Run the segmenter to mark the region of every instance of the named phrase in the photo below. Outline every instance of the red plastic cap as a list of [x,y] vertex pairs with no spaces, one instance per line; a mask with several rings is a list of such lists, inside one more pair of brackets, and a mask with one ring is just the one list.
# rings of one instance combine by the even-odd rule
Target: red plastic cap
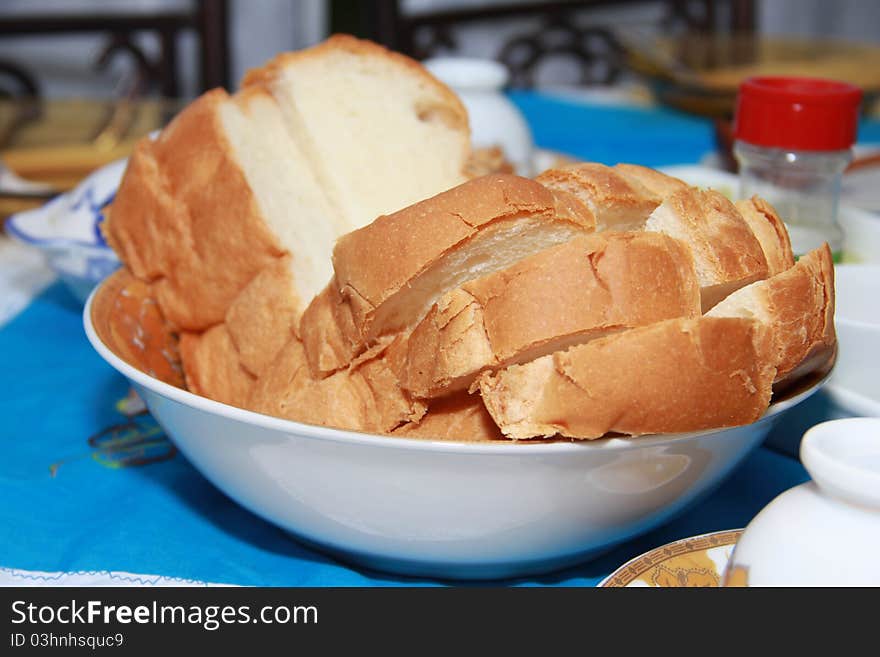
[[824,151],[849,149],[855,141],[862,93],[860,88],[847,83],[822,79],[798,77],[756,77],[744,81],[739,88],[735,117],[734,134],[736,139],[756,145],[801,150]]

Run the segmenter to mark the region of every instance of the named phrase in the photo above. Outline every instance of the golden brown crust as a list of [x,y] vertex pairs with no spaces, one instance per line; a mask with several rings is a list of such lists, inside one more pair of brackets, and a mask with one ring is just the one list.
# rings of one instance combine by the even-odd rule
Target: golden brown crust
[[348,336],[357,333],[352,325],[348,330],[342,330],[340,318],[350,317],[345,308],[334,278],[323,291],[314,298],[304,313],[300,323],[299,332],[312,376],[316,378],[322,378],[338,370],[346,367],[357,355],[357,345],[351,342]]
[[238,351],[242,365],[254,376],[259,376],[291,337],[298,322],[301,306],[292,278],[290,255],[275,260],[257,274],[235,298],[226,313],[225,323],[231,338]]
[[248,408],[247,403],[256,379],[240,364],[239,355],[224,324],[219,324],[200,334],[188,332],[180,333],[180,350],[187,386],[191,392],[220,402],[243,408]]
[[575,438],[598,438],[611,431],[634,435],[669,432],[682,432],[746,424],[757,420],[768,407],[775,370],[771,363],[772,341],[766,328],[757,321],[738,318],[703,318],[695,319],[674,319],[616,334],[480,378],[480,390],[488,410],[505,435],[516,438],[559,434]]
[[177,337],[161,313],[151,286],[137,278],[126,268],[122,268],[105,280],[95,295],[91,309],[91,319],[96,332],[102,341],[110,350],[135,368],[166,383],[180,387],[184,387]]
[[111,244],[139,278],[155,283],[158,299],[167,319],[182,330],[198,331],[223,321],[228,306],[245,285],[262,269],[284,252],[263,219],[253,193],[234,157],[219,118],[219,106],[232,101],[223,90],[217,89],[205,94],[185,108],[154,141],[143,139],[134,152],[113,204],[107,229]]
[[775,354],[773,361],[777,368],[777,382],[795,379],[823,366],[833,355],[836,344],[834,321],[834,275],[832,253],[826,244],[800,258],[795,265],[769,279],[755,283],[736,292],[708,313],[713,316],[756,316],[765,322],[774,340]]
[[550,190],[553,198],[554,211],[555,217],[559,220],[564,220],[583,227],[591,232],[596,230],[597,222],[595,213],[575,195],[562,190]]
[[536,181],[551,189],[572,193],[594,213],[599,229],[631,229],[640,227],[660,201],[636,180],[627,178],[610,167],[596,163],[579,163],[556,169],[550,169],[537,176]]
[[688,189],[690,185],[679,179],[651,168],[633,164],[619,163],[613,167],[614,170],[632,183],[640,185],[648,191],[653,201],[659,204],[667,197],[677,192]]
[[380,217],[367,226],[343,236],[337,242],[333,256],[334,267],[340,288],[352,287],[366,302],[375,307],[405,285],[431,262],[470,236],[483,225],[508,217],[532,213],[550,215],[554,202],[551,193],[533,181],[508,174],[494,174],[473,180],[389,215]]
[[402,379],[406,387],[419,397],[431,397],[468,386],[481,370],[523,361],[611,332],[675,317],[696,317],[700,315],[700,292],[689,249],[681,243],[664,235],[643,232],[623,233],[607,232],[584,236],[526,258],[510,268],[476,279],[445,295],[413,331],[409,339],[408,367]]
[[750,227],[761,246],[767,262],[769,275],[773,276],[790,268],[795,262],[789,236],[783,222],[774,209],[768,202],[754,195],[751,199],[737,201],[735,205]]
[[[585,210],[578,212],[570,198],[556,197],[548,190],[534,181],[511,175],[494,174],[470,181],[390,215],[380,217],[366,227],[352,232],[339,239],[334,250],[333,259],[337,282],[343,302],[348,305],[358,335],[351,341],[367,343],[382,334],[386,327],[373,325],[377,309],[399,292],[412,285],[415,278],[431,265],[489,225],[506,220],[527,217],[572,224],[585,231],[592,230],[591,215]],[[566,210],[564,215],[556,217],[557,203]]]
[[425,405],[413,399],[399,388],[396,375],[382,351],[347,370],[343,370],[322,379],[313,378],[310,373],[302,344],[298,339],[292,338],[257,383],[249,400],[248,407],[254,411],[297,421],[343,429],[379,433],[388,433],[404,423],[420,420],[425,411]]
[[469,395],[463,391],[432,402],[427,412],[420,421],[408,423],[391,432],[391,435],[412,438],[466,442],[482,442],[506,440],[486,409],[479,395]]
[[750,283],[768,277],[767,261],[761,246],[748,224],[730,200],[716,191],[690,188],[670,195],[650,218],[646,226],[648,230],[662,232],[686,242],[692,249],[702,289],[702,303],[704,312],[735,290]]

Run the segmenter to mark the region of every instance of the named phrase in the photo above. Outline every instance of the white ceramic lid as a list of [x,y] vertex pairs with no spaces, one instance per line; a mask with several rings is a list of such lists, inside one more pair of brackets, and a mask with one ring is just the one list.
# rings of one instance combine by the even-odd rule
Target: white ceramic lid
[[427,60],[423,63],[430,72],[446,84],[457,90],[475,90],[479,89],[496,90],[503,88],[509,80],[509,73],[503,64],[489,59],[458,57],[438,57]]
[[828,494],[853,504],[880,510],[880,418],[847,418],[820,423],[807,431],[801,443],[800,454],[802,462],[817,485]]

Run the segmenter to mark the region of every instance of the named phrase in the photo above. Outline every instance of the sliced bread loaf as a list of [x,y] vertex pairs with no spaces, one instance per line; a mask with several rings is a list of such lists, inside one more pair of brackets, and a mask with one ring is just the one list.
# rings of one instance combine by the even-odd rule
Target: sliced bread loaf
[[772,339],[763,324],[751,319],[703,317],[696,319],[673,319],[605,337],[523,364],[480,376],[479,386],[486,408],[506,436],[517,439],[558,435],[581,439],[599,438],[610,431],[633,435],[667,432],[683,432],[751,423],[762,415],[769,403],[775,368],[772,364]]
[[687,243],[691,247],[701,288],[702,306],[704,312],[734,291],[750,283],[768,277],[768,264],[761,245],[747,222],[733,204],[721,194],[713,190],[703,191],[694,187],[671,194],[651,215],[645,225],[645,230],[663,233]]
[[341,237],[334,250],[335,289],[326,289],[303,318],[301,328],[315,375],[324,375],[342,367],[369,347],[387,340],[414,326],[441,295],[466,281],[506,267],[535,252],[592,231],[595,225],[592,214],[568,193],[553,193],[534,181],[511,175],[497,174],[478,178],[390,215],[382,216],[367,226]]
[[475,279],[444,295],[416,327],[409,337],[407,364],[401,383],[419,397],[432,397],[468,387],[481,371],[530,360],[609,333],[674,317],[698,317],[700,313],[700,294],[690,250],[683,243],[661,234],[641,232],[604,232],[577,238],[524,259],[509,268]]
[[771,278],[751,284],[735,292],[715,306],[707,315],[715,317],[744,317],[758,320],[768,327],[775,346],[775,356],[773,361],[777,368],[776,381],[797,378],[828,363],[836,346],[834,323],[834,270],[830,248],[827,244],[802,256],[796,264]]
[[660,199],[633,176],[625,177],[620,171],[598,163],[579,163],[572,165],[548,170],[537,176],[536,180],[550,189],[565,191],[575,196],[593,212],[596,218],[597,230],[633,230],[641,228],[650,214],[659,205]]
[[379,214],[393,211],[462,182],[469,141],[466,113],[457,97],[416,63],[374,44],[347,37],[335,37],[314,48],[278,58],[248,76],[242,91],[231,97],[219,88],[206,94],[185,108],[155,141],[144,140],[134,152],[105,226],[108,240],[139,278],[155,283],[159,302],[169,320],[182,329],[199,332],[222,321],[233,299],[264,268],[287,253],[299,313],[331,276],[330,252],[336,238],[373,220]]

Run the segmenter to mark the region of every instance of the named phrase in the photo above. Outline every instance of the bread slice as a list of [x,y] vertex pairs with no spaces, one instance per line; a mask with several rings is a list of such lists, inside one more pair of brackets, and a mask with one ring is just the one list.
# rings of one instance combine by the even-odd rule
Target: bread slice
[[[334,250],[335,288],[322,293],[300,323],[310,360],[318,377],[347,365],[349,361],[372,345],[380,343],[414,326],[441,295],[466,281],[506,267],[536,252],[594,230],[593,215],[571,195],[551,192],[536,182],[515,176],[496,174],[479,178],[390,215],[382,216],[366,227],[341,237]],[[329,325],[325,322],[331,314],[334,319]]]
[[233,299],[257,274],[284,254],[291,255],[290,271],[299,314],[333,274],[329,257],[336,238],[373,220],[378,214],[392,211],[463,182],[469,139],[466,114],[458,98],[414,61],[350,37],[335,37],[312,49],[279,57],[248,76],[244,89],[232,97],[220,89],[209,92],[186,107],[154,141],[143,140],[135,150],[109,214],[106,231],[110,243],[139,278],[155,284],[160,304],[170,322],[186,331],[201,331],[223,321]]
[[773,276],[793,266],[795,261],[787,229],[773,207],[766,200],[754,195],[751,199],[740,200],[735,203],[737,209],[748,224],[760,244],[765,256],[768,267],[768,275]]
[[306,162],[285,129],[277,103],[267,94],[249,94],[231,98],[222,90],[214,90],[194,101],[171,122],[155,141],[140,141],[129,163],[108,217],[105,231],[112,246],[138,277],[155,283],[159,302],[168,319],[183,330],[200,331],[222,321],[231,301],[257,273],[295,246],[299,301],[309,298],[310,278],[328,276],[327,256],[338,231],[328,220],[331,211]]
[[391,435],[401,437],[464,442],[482,442],[506,440],[486,409],[479,395],[470,395],[465,392],[461,392],[432,401],[426,414],[417,422],[409,422],[392,431]]
[[202,333],[181,332],[179,346],[188,390],[198,395],[241,408],[248,408],[248,404],[256,379],[240,363],[238,352],[224,324],[219,324]]
[[651,168],[633,164],[620,163],[613,166],[613,170],[636,186],[641,185],[650,195],[653,201],[658,204],[676,192],[687,190],[690,186],[684,181]]
[[597,230],[631,230],[640,229],[649,215],[659,205],[660,199],[633,177],[626,177],[619,171],[599,163],[579,163],[572,165],[548,170],[537,176],[536,180],[550,189],[567,192],[575,196],[593,212],[596,218]]
[[692,249],[701,288],[702,306],[704,312],[734,291],[750,283],[768,277],[768,264],[761,245],[749,225],[732,203],[720,193],[712,190],[705,191],[691,188],[672,194],[651,214],[645,225],[645,230],[663,233],[687,243]]
[[[315,47],[297,52],[280,54],[263,67],[246,74],[243,87],[268,89],[278,102],[289,130],[307,156],[321,187],[344,218],[346,231],[357,229],[381,215],[393,212],[463,182],[470,153],[468,114],[458,97],[417,62],[376,44],[346,35],[335,35]],[[326,274],[315,289],[316,293],[330,277]]]
[[231,339],[235,346],[242,366],[255,376],[259,376],[292,337],[298,325],[299,312],[298,299],[291,274],[292,257],[286,256],[275,260],[256,275],[230,304],[225,316],[225,324]]
[[714,317],[743,317],[758,320],[769,328],[775,347],[775,357],[773,361],[777,368],[776,380],[795,379],[822,366],[833,356],[836,343],[834,323],[834,270],[830,248],[826,244],[801,257],[795,265],[769,279],[753,283],[733,293],[709,311],[708,315]]
[[292,338],[257,382],[248,403],[248,408],[257,412],[302,422],[344,429],[377,433],[388,433],[405,423],[418,421],[425,414],[425,404],[412,398],[398,386],[394,365],[395,360],[394,351],[403,347],[394,343],[362,359],[350,368],[321,379],[313,378],[310,373],[302,344],[297,338]]
[[676,317],[698,317],[700,313],[700,293],[690,249],[682,243],[662,234],[639,232],[606,232],[580,237],[527,258],[508,268],[471,281],[442,297],[409,336],[407,365],[401,383],[418,397],[432,397],[468,387],[482,370],[527,361],[609,333]]
[[478,383],[486,407],[504,434],[514,439],[559,435],[580,439],[598,438],[610,432],[638,435],[651,433],[682,432],[746,424],[757,420],[768,407],[775,370],[772,364],[772,340],[765,326],[751,319],[703,317],[696,319],[674,319],[608,336],[520,365],[482,375]]

